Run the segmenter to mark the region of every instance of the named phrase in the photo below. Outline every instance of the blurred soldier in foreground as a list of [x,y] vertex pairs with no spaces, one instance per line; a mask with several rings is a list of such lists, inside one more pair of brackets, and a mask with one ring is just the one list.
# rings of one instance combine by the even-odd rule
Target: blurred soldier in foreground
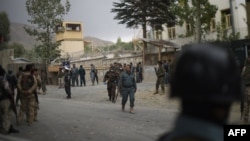
[[164,94],[165,91],[164,82],[165,71],[162,64],[162,61],[158,61],[158,68],[155,67],[154,70],[155,68],[155,72],[157,77],[156,86],[156,90],[154,94],[158,94],[158,90],[160,85],[161,85],[162,93]]
[[[12,116],[12,108],[14,111],[13,106],[15,109],[13,93],[10,88],[9,85],[8,81],[5,78],[5,70],[0,66],[0,101],[0,133],[6,134],[11,133],[18,133],[19,131],[13,128],[13,126],[11,122]],[[16,113],[16,108],[15,111]]]
[[248,58],[246,60],[244,68],[243,67],[243,72],[242,72],[245,85],[245,92],[246,92],[243,98],[243,109],[242,114],[243,124],[247,124],[248,123],[249,115],[250,98],[250,58],[248,55]]
[[134,112],[134,107],[135,93],[137,89],[137,85],[136,83],[134,74],[131,71],[131,67],[130,65],[126,65],[126,72],[122,73],[120,77],[119,84],[119,89],[122,95],[122,111],[125,111],[125,106],[128,98],[129,96],[130,104],[130,110],[129,112],[133,114]]
[[175,122],[172,131],[160,137],[159,141],[224,141],[224,136],[223,125],[227,122],[229,115],[231,106],[234,101],[239,101],[243,93],[242,86],[242,82],[240,73],[240,69],[233,55],[221,48],[208,44],[199,44],[188,46],[181,53],[176,63],[176,67],[170,80],[170,97],[178,97],[181,101],[181,111]]

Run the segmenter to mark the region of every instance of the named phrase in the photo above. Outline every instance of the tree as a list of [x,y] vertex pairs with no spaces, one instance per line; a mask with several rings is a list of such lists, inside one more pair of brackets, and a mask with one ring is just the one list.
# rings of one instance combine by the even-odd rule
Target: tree
[[201,38],[203,33],[208,31],[210,27],[210,23],[212,18],[215,17],[215,14],[218,8],[214,5],[210,4],[211,3],[207,0],[177,0],[176,4],[175,2],[173,10],[177,17],[178,17],[178,22],[176,23],[182,26],[184,22],[191,25],[194,30],[194,39],[197,43],[201,42]]
[[58,57],[60,52],[57,47],[61,44],[57,42],[53,42],[53,34],[55,33],[56,29],[55,27],[60,24],[63,20],[63,16],[69,12],[70,8],[70,4],[68,0],[66,0],[65,5],[61,5],[61,0],[27,0],[26,3],[26,7],[28,14],[31,18],[27,21],[33,24],[37,25],[38,29],[33,29],[26,27],[25,28],[26,32],[31,36],[35,36],[37,41],[40,41],[41,44],[36,47],[35,51],[36,51],[43,61],[51,61],[57,57]]
[[10,39],[10,24],[8,16],[5,12],[0,12],[0,50],[5,49],[7,48],[7,44]]
[[149,25],[158,29],[158,28],[162,28],[161,24],[173,23],[175,20],[175,16],[171,12],[169,7],[174,0],[120,0],[120,2],[113,2],[113,7],[115,8],[112,8],[111,12],[116,13],[116,16],[114,18],[115,20],[119,20],[118,24],[125,24],[129,28],[138,28],[138,26],[141,26],[143,31],[143,38],[147,38],[147,33],[146,35],[147,29],[147,25]]
[[24,56],[26,51],[22,44],[16,43],[15,42],[11,44],[8,46],[8,48],[13,49],[14,49],[14,56],[15,58]]
[[216,27],[217,39],[215,40],[220,41],[227,41],[238,40],[240,38],[240,34],[239,32],[235,33],[233,32],[229,33],[229,29],[226,25],[226,20],[225,15],[222,15],[221,18],[221,22],[218,22]]

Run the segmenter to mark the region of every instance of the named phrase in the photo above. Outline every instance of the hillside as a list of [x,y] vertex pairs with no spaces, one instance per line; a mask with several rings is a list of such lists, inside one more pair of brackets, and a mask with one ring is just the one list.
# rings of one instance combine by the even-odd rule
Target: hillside
[[[16,23],[11,23],[10,28],[10,34],[11,38],[10,43],[11,43],[15,42],[23,45],[25,49],[29,50],[32,49],[37,42],[34,37],[31,36],[27,34],[23,27],[25,26],[24,24]],[[110,41],[107,41],[94,37],[87,36],[83,39],[90,42],[93,42],[93,47],[103,47],[105,46],[114,44],[114,43]],[[36,28],[31,26],[30,26],[30,28]]]
[[10,28],[10,36],[11,38],[10,43],[11,43],[15,42],[23,45],[25,49],[29,49],[28,50],[32,49],[37,42],[34,37],[31,36],[27,34],[23,27],[26,25],[22,24],[16,23],[11,23]]
[[103,47],[113,45],[114,43],[110,41],[106,41],[95,37],[87,36],[83,38],[85,39],[83,40],[90,42],[94,43],[93,44],[93,47]]

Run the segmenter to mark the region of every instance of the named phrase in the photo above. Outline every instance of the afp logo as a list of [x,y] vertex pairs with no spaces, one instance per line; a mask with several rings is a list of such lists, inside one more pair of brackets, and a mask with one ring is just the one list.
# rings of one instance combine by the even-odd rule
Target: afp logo
[[249,141],[250,139],[250,125],[224,125],[224,141],[234,140],[245,141]]

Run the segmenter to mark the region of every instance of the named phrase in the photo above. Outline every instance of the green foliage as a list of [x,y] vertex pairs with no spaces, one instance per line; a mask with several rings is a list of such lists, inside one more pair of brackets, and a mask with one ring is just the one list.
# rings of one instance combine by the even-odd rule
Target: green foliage
[[[185,22],[191,25],[194,30],[191,31],[202,31],[194,34],[198,35],[199,40],[201,39],[202,33],[202,32],[206,32],[208,31],[210,27],[210,22],[212,17],[213,18],[215,16],[217,9],[218,9],[216,5],[214,5],[210,4],[209,0],[177,0],[176,3],[173,3],[173,9],[172,9],[178,18],[177,23],[178,25],[182,26],[184,22]],[[190,35],[190,33],[187,33],[187,35]]]
[[26,27],[25,28],[26,32],[31,36],[35,36],[37,41],[40,41],[40,45],[36,46],[35,51],[43,61],[50,61],[54,59],[59,56],[60,51],[59,53],[58,46],[61,44],[53,42],[53,35],[56,31],[55,27],[63,21],[63,16],[69,12],[70,8],[70,4],[68,0],[66,0],[65,6],[61,4],[61,0],[27,0],[26,3],[26,7],[28,14],[31,18],[27,21],[35,25],[39,28],[39,30]]
[[84,52],[87,53],[91,53],[92,49],[90,44],[85,44],[84,47]]
[[137,28],[142,25],[143,33],[143,37],[146,38],[146,25],[149,25],[157,29],[162,29],[161,25],[164,24],[170,23],[174,23],[175,19],[175,17],[172,12],[171,12],[169,7],[174,0],[120,0],[120,2],[113,2],[113,7],[111,11],[111,12],[116,13],[116,15],[113,19],[120,21],[117,23],[121,24],[125,24],[129,28]]
[[15,58],[19,57],[23,57],[24,56],[26,51],[22,44],[17,43],[13,43],[9,45],[8,48],[13,49],[14,49],[14,56]]
[[129,51],[134,50],[133,43],[131,42],[122,42],[121,38],[119,37],[117,40],[116,44],[104,47],[104,51],[108,51],[121,50],[131,50]]
[[40,58],[37,57],[38,55],[36,51],[34,50],[36,49],[31,49],[33,50],[26,50],[25,55],[24,53],[24,57],[33,62],[40,62],[41,61]]
[[5,12],[0,12],[0,50],[6,49],[7,48],[7,44],[10,39],[10,24],[8,16]]
[[224,20],[222,20],[222,23],[218,22],[216,27],[217,37],[216,41],[229,41],[236,40],[240,38],[240,34],[239,32],[235,33],[229,33],[229,29],[227,28]]

